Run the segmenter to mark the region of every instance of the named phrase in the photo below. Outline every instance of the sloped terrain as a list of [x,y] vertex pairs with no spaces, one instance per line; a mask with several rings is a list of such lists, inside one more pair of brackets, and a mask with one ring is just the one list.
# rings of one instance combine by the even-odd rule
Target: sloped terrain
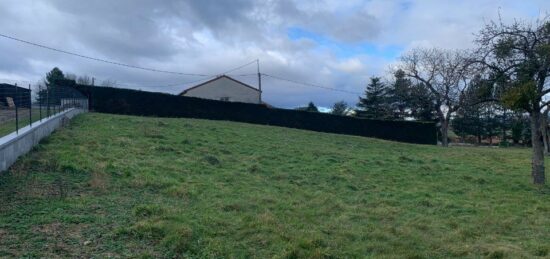
[[80,115],[67,127],[55,133],[0,177],[0,256],[75,257],[137,256],[152,257],[283,257],[292,258],[315,257],[495,257],[548,257],[550,250],[550,188],[536,188],[530,184],[529,149],[454,148],[407,144],[350,136],[328,134],[283,128],[228,122],[186,119],[165,119],[97,114]]

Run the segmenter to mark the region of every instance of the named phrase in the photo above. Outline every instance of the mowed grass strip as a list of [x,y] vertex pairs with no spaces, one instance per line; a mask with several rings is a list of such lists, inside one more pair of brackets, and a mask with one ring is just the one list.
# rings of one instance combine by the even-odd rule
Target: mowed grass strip
[[528,149],[454,148],[407,144],[350,136],[230,122],[187,119],[166,119],[98,114],[91,113],[76,117],[70,125],[56,132],[0,177],[0,256],[13,257],[133,257],[238,257],[275,258],[366,257],[422,258],[443,257],[548,257],[550,253],[550,192],[549,187],[537,188],[530,184],[530,154]]

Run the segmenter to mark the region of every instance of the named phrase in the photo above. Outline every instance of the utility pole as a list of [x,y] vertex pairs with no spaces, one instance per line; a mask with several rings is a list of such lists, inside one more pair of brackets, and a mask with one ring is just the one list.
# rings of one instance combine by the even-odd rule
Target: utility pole
[[262,101],[262,90],[261,77],[260,68],[259,59],[255,60],[257,61],[257,67],[258,79],[259,93],[260,91],[259,97],[259,101],[261,105]]
[[94,85],[95,81],[94,83],[95,79],[93,76],[92,79],[91,85],[94,86]]

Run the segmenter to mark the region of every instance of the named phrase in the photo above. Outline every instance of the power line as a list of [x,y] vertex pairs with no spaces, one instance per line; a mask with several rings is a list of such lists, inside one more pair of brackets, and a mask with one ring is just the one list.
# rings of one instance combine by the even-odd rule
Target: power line
[[[102,81],[107,81],[112,80],[113,85],[117,86],[128,87],[166,87],[177,86],[186,85],[203,81],[209,80],[213,78],[214,78],[214,76],[210,76],[212,77],[197,79],[199,80],[195,80],[183,82],[162,83],[152,84],[154,83],[148,84],[133,83],[127,82],[121,82],[115,79],[105,79]],[[102,85],[97,85],[100,86]]]
[[[115,65],[131,68],[154,72],[170,74],[189,76],[194,76],[207,77],[212,78],[213,75],[191,73],[187,73],[170,71],[144,67],[137,66],[108,60],[92,57],[60,49],[55,48],[32,42],[24,40],[0,33],[0,37],[2,37],[30,45],[70,55],[91,60],[105,63]],[[252,64],[256,62],[254,59],[253,61],[231,69],[219,74],[226,74],[235,71]],[[207,79],[203,78],[201,79],[188,82],[176,83],[166,85],[164,84],[159,84],[155,86],[174,86],[193,83],[205,80]],[[147,85],[143,87],[148,87]]]
[[[212,79],[220,75],[226,74],[230,72],[235,71],[239,69],[247,66],[257,61],[255,60],[253,61],[245,64],[232,69],[222,73],[215,75],[209,75],[208,78],[201,78],[201,79],[184,82],[177,82],[166,84],[167,83],[162,83],[147,85],[135,85],[138,86],[146,87],[165,86],[172,86],[185,85],[195,83]],[[234,76],[243,76],[258,75],[256,74],[243,74],[239,75],[231,75]]]
[[[207,78],[203,78],[196,80],[184,82],[179,82],[168,84],[164,84],[160,83],[156,85],[152,85],[146,86],[140,85],[138,86],[146,87],[165,86],[169,87],[171,86],[186,85],[203,81],[206,81],[214,78],[220,75],[228,74],[229,73],[240,69],[244,67],[248,66],[258,61],[254,60],[250,62],[234,68],[216,75],[211,75]],[[243,76],[258,75],[256,74],[243,74],[239,75],[233,75],[236,76]]]
[[240,66],[224,72],[222,73],[219,74],[227,74],[240,69],[249,65],[253,64],[257,62],[257,60],[254,60],[250,62]]
[[[212,77],[212,75],[191,73],[187,73],[163,70],[152,68],[142,67],[118,62],[97,58],[68,51],[51,47],[17,38],[0,33],[0,37],[1,37],[30,45],[74,56],[104,63],[126,67],[131,68],[153,72],[171,74],[189,76]],[[333,91],[337,91],[357,95],[361,95],[361,93],[323,86],[315,84],[302,82],[262,73],[262,75],[273,78],[279,80],[290,82],[295,84],[307,86],[320,88]],[[229,70],[219,74],[227,74],[235,71],[252,64],[257,62],[257,59],[250,62]],[[182,84],[188,84],[198,82],[206,79],[201,79],[193,81],[182,83],[178,83],[162,86],[174,86]],[[254,74],[245,74],[243,75],[235,75],[238,76],[248,76]]]
[[0,37],[2,37],[23,43],[34,46],[54,51],[87,59],[100,62],[131,68],[154,72],[179,75],[190,76],[197,76],[206,77],[211,75],[202,74],[188,73],[170,71],[151,68],[137,66],[108,60],[92,57],[76,53],[47,46],[41,44],[35,43],[17,38],[3,34],[0,34]]
[[[213,76],[208,74],[188,73],[178,72],[138,66],[117,62],[104,59],[97,58],[85,55],[80,54],[73,52],[51,47],[36,43],[21,39],[11,36],[0,33],[0,37],[2,37],[19,42],[38,47],[70,55],[91,60],[105,63],[115,65],[131,68],[154,72],[170,74],[182,75],[187,76],[193,76],[208,77]],[[237,70],[252,64],[258,60],[255,60],[219,74],[226,74]]]
[[206,81],[211,79],[215,77],[214,76],[210,76],[212,77],[197,79],[199,80],[195,80],[184,82],[179,82],[168,84],[160,84],[156,85],[142,86],[145,87],[152,87],[159,86],[168,87],[175,86],[186,85],[195,83],[203,81]]
[[17,83],[18,82],[32,83],[30,84],[34,83],[33,82],[25,80],[11,79],[4,78],[0,78],[0,82],[3,81],[8,81]]
[[257,73],[253,73],[255,74],[227,74],[230,76],[244,76],[242,77],[249,76],[257,76]]
[[290,82],[295,84],[313,87],[320,88],[327,90],[343,92],[345,93],[357,95],[361,95],[361,93],[357,92],[344,90],[335,88],[328,87],[310,83],[301,82],[294,80],[284,78],[267,74],[263,73],[262,74],[262,75],[273,78],[279,80]]
[[[200,80],[195,80],[181,83],[181,84],[186,85],[195,83],[203,81],[205,81],[215,78],[215,76],[211,76],[213,77],[198,79]],[[170,85],[168,86],[172,86],[174,85]]]

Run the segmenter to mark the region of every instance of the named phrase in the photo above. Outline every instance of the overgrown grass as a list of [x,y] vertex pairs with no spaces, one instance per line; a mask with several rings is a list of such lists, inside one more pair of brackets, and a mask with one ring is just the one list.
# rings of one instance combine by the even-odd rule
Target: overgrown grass
[[57,132],[0,177],[0,256],[17,257],[91,257],[256,257],[300,258],[309,257],[408,257],[421,258],[444,257],[549,257],[550,251],[550,189],[531,186],[529,151],[525,149],[451,148],[405,144],[365,138],[238,123],[185,119],[164,119],[92,114],[78,116],[68,127]]

